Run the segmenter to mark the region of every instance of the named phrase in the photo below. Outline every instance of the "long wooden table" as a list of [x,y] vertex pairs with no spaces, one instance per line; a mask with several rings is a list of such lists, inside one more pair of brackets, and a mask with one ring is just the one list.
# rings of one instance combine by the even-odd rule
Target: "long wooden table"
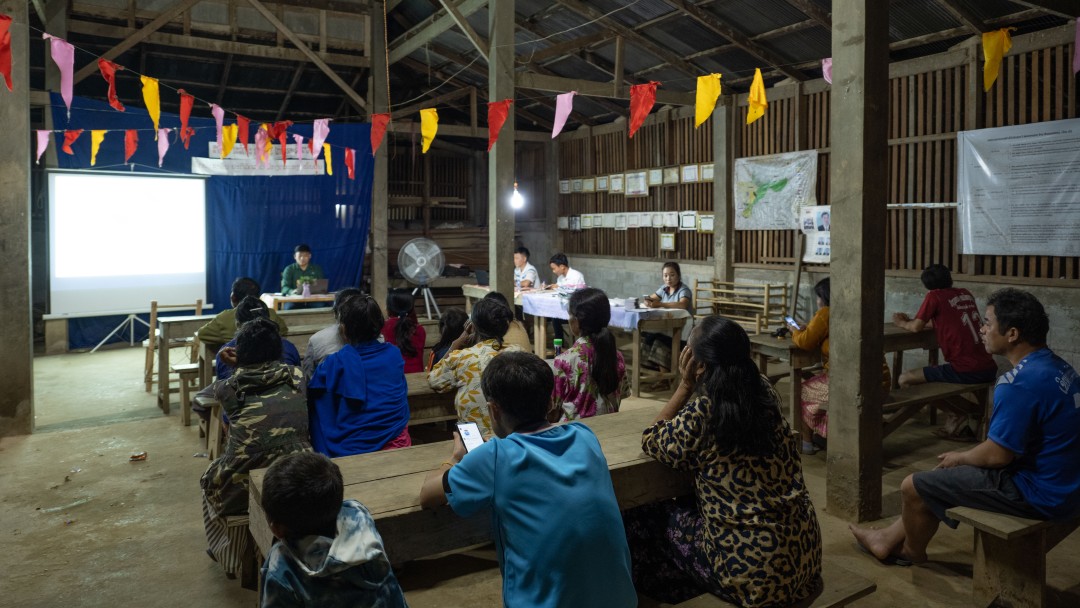
[[[802,370],[821,363],[821,356],[819,351],[806,351],[795,346],[789,337],[777,338],[767,334],[749,335],[753,355],[757,361],[762,374],[768,376],[769,359],[774,358],[788,361],[791,367],[789,394],[792,424],[797,426],[800,414]],[[903,371],[903,351],[908,350],[923,349],[929,351],[929,359],[931,366],[938,363],[938,346],[934,330],[930,328],[917,332],[910,332],[887,323],[883,335],[883,353],[893,352],[892,378],[893,388],[897,386],[899,374]]]
[[158,317],[158,328],[159,332],[158,343],[158,383],[157,404],[164,414],[169,414],[171,393],[169,350],[173,340],[193,336],[197,330],[212,319],[214,315],[185,315],[177,316]]
[[[419,505],[419,494],[424,478],[452,452],[452,442],[447,441],[335,459],[342,471],[345,485],[345,499],[357,499],[371,511],[391,561],[396,564],[436,554],[460,550],[491,540],[489,514],[480,513],[470,518],[459,517],[445,506],[433,511],[423,511]],[[655,419],[661,406],[656,406],[590,418],[583,420],[597,434],[607,460],[620,510],[691,493],[693,488],[689,476],[671,469],[644,455],[641,450],[641,432]],[[250,484],[249,527],[262,556],[268,554],[274,539],[260,505],[265,468],[251,472]]]
[[315,294],[307,296],[297,295],[285,295],[270,293],[264,293],[259,297],[270,308],[276,311],[281,310],[285,303],[316,303],[320,302],[327,303],[332,303],[335,297],[333,293],[323,294]]

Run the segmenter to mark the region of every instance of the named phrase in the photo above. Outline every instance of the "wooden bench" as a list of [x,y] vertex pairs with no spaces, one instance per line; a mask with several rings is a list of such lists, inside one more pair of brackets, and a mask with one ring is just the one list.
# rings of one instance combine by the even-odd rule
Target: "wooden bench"
[[1021,608],[1038,608],[1044,606],[1045,596],[1046,553],[1072,533],[1080,524],[1080,519],[1064,522],[1034,520],[958,506],[945,512],[948,517],[972,526],[975,530],[974,546],[973,603],[979,606],[999,605]]
[[234,515],[225,517],[226,533],[230,540],[230,545],[240,552],[240,572],[226,572],[227,575],[239,577],[242,588],[256,590],[260,575],[259,569],[260,562],[256,555],[256,546],[249,530],[249,515]]
[[[822,567],[822,588],[804,600],[795,604],[791,608],[831,608],[845,606],[876,591],[876,584],[834,564],[825,558]],[[680,608],[736,608],[734,604],[725,601],[711,594],[706,594],[676,605]]]
[[990,397],[993,383],[967,384],[959,384],[932,382],[892,390],[886,402],[883,406],[884,422],[883,437],[889,435],[924,407],[938,402],[954,400],[968,394],[974,395],[978,403],[982,403],[984,410],[984,428],[989,418],[991,404]]
[[191,420],[191,409],[193,393],[201,388],[198,386],[200,373],[200,363],[190,363],[171,366],[171,370],[179,375],[180,387],[181,411],[181,421],[184,426],[190,426]]

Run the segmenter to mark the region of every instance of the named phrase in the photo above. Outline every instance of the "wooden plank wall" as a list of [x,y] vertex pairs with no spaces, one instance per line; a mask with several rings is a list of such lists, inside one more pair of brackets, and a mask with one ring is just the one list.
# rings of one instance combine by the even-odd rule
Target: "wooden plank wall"
[[[1077,117],[1079,101],[1070,62],[1074,50],[1068,27],[1015,38],[1013,53],[1005,58],[999,79],[990,93],[982,94],[982,62],[980,49],[957,49],[932,57],[893,65],[890,78],[889,145],[889,204],[955,203],[957,199],[957,131],[1007,126]],[[895,208],[888,210],[886,274],[910,276],[932,263],[942,263],[967,279],[1060,285],[1080,278],[1080,258],[1045,256],[964,256],[959,251],[959,229],[955,206]],[[560,180],[711,160],[711,122],[694,131],[691,118],[678,111],[654,113],[631,141],[623,124],[619,130],[594,126],[592,137],[566,136],[560,137]],[[817,198],[821,205],[829,201],[829,151],[830,89],[821,80],[769,89],[769,107],[763,118],[746,127],[746,95],[739,95],[740,131],[735,158],[758,156],[806,149],[819,151]],[[605,193],[558,195],[559,216],[626,211],[695,209],[711,213],[712,183],[651,187],[648,198],[629,198]],[[619,232],[609,229],[562,232],[566,252],[621,257],[658,258],[658,229],[642,229]],[[735,267],[791,267],[796,230],[735,231]],[[695,232],[678,232],[676,260],[704,260],[711,255],[712,238]]]
[[[470,158],[466,156],[446,154],[433,150],[427,155],[420,155],[418,149],[414,151],[411,147],[394,147],[389,160],[389,192],[391,196],[424,196],[424,162],[430,162],[431,180],[431,197],[456,197],[468,200],[472,177]],[[433,223],[448,221],[468,221],[470,217],[468,208],[441,208],[437,206],[432,208],[431,219]],[[413,206],[391,206],[388,211],[388,220],[422,220],[422,208]]]

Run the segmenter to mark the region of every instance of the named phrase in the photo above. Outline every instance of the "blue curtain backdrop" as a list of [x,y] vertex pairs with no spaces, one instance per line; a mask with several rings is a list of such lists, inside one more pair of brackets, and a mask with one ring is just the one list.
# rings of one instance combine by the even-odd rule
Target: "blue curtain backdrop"
[[[322,266],[333,290],[360,284],[370,217],[373,170],[369,124],[331,124],[327,143],[331,144],[334,175],[209,177],[206,190],[207,294],[215,312],[228,308],[231,283],[238,276],[250,276],[260,282],[264,292],[280,291],[281,270],[292,261],[293,246],[306,242],[313,250],[313,262]],[[64,133],[56,133],[52,145],[56,145],[61,169],[121,171],[130,169],[124,162],[124,129],[139,129],[139,147],[131,159],[136,173],[190,173],[192,156],[207,156],[209,143],[217,139],[214,119],[193,114],[209,115],[209,108],[198,103],[188,124],[196,130],[187,151],[178,139],[179,115],[161,113],[159,128],[171,128],[170,147],[161,170],[157,166],[157,148],[152,123],[145,109],[129,105],[126,112],[116,112],[104,102],[82,98],[73,99],[70,122],[60,95],[53,93],[52,107],[55,129],[85,129],[73,146],[74,156],[59,151]],[[69,348],[91,348],[125,317],[109,316],[69,320]],[[105,136],[94,167],[90,167],[91,129],[115,130]],[[348,180],[344,160],[344,147],[356,149],[355,180]],[[299,123],[288,130],[309,139],[313,125]],[[181,248],[184,235],[169,234],[166,227],[152,227]],[[226,113],[225,125],[235,122],[235,116]],[[245,153],[238,142],[231,155]],[[146,330],[137,330],[136,340],[144,339]],[[117,218],[138,225],[138,218]],[[258,122],[252,122],[251,146]],[[113,341],[127,341],[126,334],[116,336]],[[102,238],[123,238],[120,232]],[[163,97],[176,94],[163,88]]]

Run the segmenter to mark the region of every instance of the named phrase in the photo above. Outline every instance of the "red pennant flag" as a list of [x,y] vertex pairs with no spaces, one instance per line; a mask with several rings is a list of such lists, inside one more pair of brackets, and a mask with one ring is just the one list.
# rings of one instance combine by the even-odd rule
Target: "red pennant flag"
[[136,151],[138,144],[138,132],[134,129],[129,129],[125,131],[125,155],[124,162],[128,163],[130,159]]
[[179,133],[180,140],[183,142],[185,149],[188,149],[191,136],[195,133],[194,129],[188,127],[191,112],[193,107],[194,97],[190,94],[186,93],[183,89],[179,89],[180,99],[180,115],[181,127]]
[[488,107],[489,141],[488,146],[488,153],[498,138],[499,133],[505,122],[508,116],[509,105],[513,103],[513,99],[507,99],[497,102],[489,102]]
[[62,146],[62,151],[70,155],[74,154],[71,144],[76,141],[83,131],[81,128],[77,130],[66,130],[64,136],[64,142]]
[[630,108],[631,112],[629,130],[629,137],[632,138],[637,130],[640,128],[655,103],[656,89],[660,84],[658,81],[652,81],[646,84],[633,85],[630,90],[631,99],[630,102]]
[[286,164],[287,152],[287,129],[293,125],[293,121],[280,121],[268,126],[268,136],[273,139],[277,139],[281,147],[282,160],[284,165]]
[[317,156],[314,149],[314,140],[310,138],[309,138],[307,142],[307,146],[309,151],[310,152],[313,159],[313,160],[317,158]]
[[348,175],[348,179],[353,180],[355,179],[355,150],[351,148],[345,148],[345,163]]
[[7,87],[9,91],[13,90],[11,72],[12,68],[11,41],[11,35],[9,29],[13,19],[7,15],[0,14],[0,72],[3,76]]
[[118,111],[124,112],[125,108],[122,103],[118,100],[116,92],[115,80],[116,72],[124,70],[124,67],[103,58],[99,58],[98,63],[99,69],[103,77],[108,84],[108,91],[107,93],[109,105]]
[[237,123],[239,134],[239,139],[245,151],[245,155],[249,156],[248,143],[249,145],[249,119],[238,114],[237,115]]
[[372,123],[370,136],[371,142],[372,156],[374,157],[384,138],[387,127],[391,117],[390,113],[371,114]]

